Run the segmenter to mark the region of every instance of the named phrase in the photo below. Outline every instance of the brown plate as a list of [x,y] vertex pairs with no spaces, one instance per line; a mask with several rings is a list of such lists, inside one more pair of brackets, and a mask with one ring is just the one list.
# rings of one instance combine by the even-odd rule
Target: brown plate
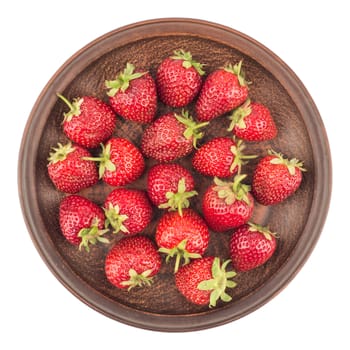
[[[145,21],[115,30],[97,39],[79,51],[62,66],[46,85],[33,108],[23,136],[19,162],[19,193],[25,220],[34,243],[43,259],[54,274],[74,295],[94,309],[116,320],[138,327],[163,331],[190,331],[216,326],[239,318],[257,309],[268,301],[290,282],[305,262],[315,245],[320,234],[327,214],[331,191],[331,161],[327,138],[321,118],[312,99],[299,79],[283,61],[261,44],[241,33],[218,24],[198,20],[174,18]],[[193,305],[185,300],[175,289],[171,265],[164,264],[152,287],[135,289],[129,292],[116,289],[107,281],[104,272],[104,258],[111,246],[93,246],[89,254],[68,243],[60,233],[58,218],[58,205],[64,194],[55,190],[47,174],[47,159],[51,146],[67,141],[61,129],[62,114],[66,110],[64,104],[56,98],[56,92],[61,92],[70,99],[84,95],[94,95],[107,101],[104,83],[106,79],[111,79],[130,61],[142,70],[149,70],[153,76],[160,61],[178,48],[191,51],[196,60],[206,64],[206,73],[229,62],[236,63],[242,59],[247,78],[251,81],[250,97],[267,105],[275,119],[279,132],[278,137],[271,142],[254,143],[248,144],[248,151],[263,156],[270,147],[287,155],[302,160],[307,169],[300,189],[284,203],[272,207],[256,206],[254,214],[254,222],[268,225],[280,234],[277,251],[267,264],[250,272],[238,274],[235,280],[239,285],[231,291],[232,301],[224,305],[220,303],[215,309]],[[217,255],[227,260],[229,234],[212,233],[207,255]],[[114,135],[127,137],[139,146],[143,126],[120,120]],[[111,188],[102,183],[80,193],[101,205]],[[226,134],[225,116],[212,122],[207,131],[204,141],[218,135]],[[193,206],[200,212],[200,197],[211,180],[196,174],[199,198]],[[157,211],[154,220],[144,233],[152,236],[161,212]],[[144,176],[130,187],[145,188]],[[245,167],[246,172],[250,173],[258,160],[254,160]],[[160,104],[158,115],[170,109]],[[186,165],[190,164],[191,156],[180,161]],[[193,104],[188,107],[193,112]]]

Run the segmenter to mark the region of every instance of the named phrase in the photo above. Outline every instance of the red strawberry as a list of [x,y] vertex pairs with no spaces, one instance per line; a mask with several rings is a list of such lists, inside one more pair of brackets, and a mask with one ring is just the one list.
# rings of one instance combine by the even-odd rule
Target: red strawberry
[[254,204],[253,196],[249,193],[250,186],[240,183],[247,175],[236,175],[233,182],[226,182],[222,181],[217,178],[214,179],[214,185],[209,186],[204,195],[202,203],[203,216],[210,228],[217,232],[223,232],[240,226],[246,223],[252,215]]
[[197,119],[201,121],[207,121],[220,116],[227,112],[228,112],[242,104],[248,98],[248,88],[244,78],[244,73],[241,68],[242,62],[241,60],[239,63],[233,66],[229,64],[227,67],[215,70],[210,74],[204,82],[198,97],[195,108]]
[[118,241],[109,252],[105,261],[105,271],[108,281],[115,286],[122,289],[128,288],[128,290],[136,286],[142,287],[143,285],[150,286],[152,282],[152,277],[156,275],[159,271],[161,266],[161,259],[153,242],[147,236],[134,236],[132,237],[126,237]]
[[110,138],[116,125],[116,117],[111,107],[102,101],[95,97],[87,96],[75,99],[71,102],[60,94],[56,95],[65,102],[70,109],[68,112],[64,113],[63,130],[69,139],[82,146],[89,148],[95,148],[101,143]]
[[244,155],[243,151],[245,147],[240,139],[237,143],[234,139],[227,137],[218,137],[209,141],[196,151],[192,160],[192,164],[195,170],[206,176],[214,176],[222,178],[227,178],[241,171],[241,166],[246,163],[248,159],[257,157],[253,155]]
[[66,197],[61,201],[59,209],[59,220],[61,231],[65,238],[72,244],[79,245],[80,250],[82,246],[89,252],[89,244],[95,244],[98,242],[108,243],[107,238],[101,237],[109,230],[104,230],[104,225],[105,217],[102,209],[97,205],[88,199],[78,195],[71,195]]
[[209,123],[205,123],[197,124],[188,113],[183,111],[181,116],[175,113],[169,113],[162,116],[156,120],[144,131],[141,146],[142,151],[146,157],[150,157],[162,162],[169,162],[185,156],[192,152],[196,145],[197,140],[203,137],[203,133],[198,130]]
[[118,75],[115,80],[110,81],[106,81],[106,87],[110,89],[107,93],[112,107],[116,113],[126,119],[141,123],[148,123],[152,121],[155,115],[157,107],[157,94],[155,82],[148,72],[135,72],[135,68],[133,64],[127,63],[126,67],[123,72]]
[[209,241],[209,232],[206,224],[202,218],[197,213],[191,209],[184,209],[181,217],[178,212],[168,212],[163,215],[159,221],[156,231],[156,235],[155,238],[160,252],[167,254],[167,258],[166,261],[168,262],[170,258],[176,257],[175,268],[175,272],[178,270],[181,258],[183,258],[186,265],[192,258],[200,258],[207,248]]
[[195,260],[187,265],[181,267],[175,275],[175,281],[177,289],[191,302],[198,305],[209,305],[209,307],[215,307],[219,299],[224,302],[229,302],[233,298],[226,293],[226,289],[236,287],[237,283],[231,280],[237,274],[233,271],[226,271],[226,268],[230,261],[228,260],[221,264],[219,258],[210,256]]
[[141,176],[145,168],[145,163],[141,151],[131,142],[124,138],[115,138],[113,137],[106,142],[102,147],[102,152],[99,157],[95,157],[85,158],[87,159],[99,162],[99,177],[106,183],[112,186],[122,186],[133,182]]
[[203,65],[193,60],[190,52],[186,52],[183,50],[175,50],[173,56],[169,57],[162,61],[157,70],[156,81],[159,96],[163,103],[172,107],[183,107],[189,104],[195,97],[199,91],[202,81],[201,76],[206,73],[202,70]]
[[173,211],[178,210],[179,214],[182,215],[182,208],[188,208],[190,204],[189,199],[190,198],[198,194],[194,189],[195,185],[194,180],[190,172],[182,166],[178,164],[156,164],[148,171],[147,186],[147,190],[149,197],[153,204],[160,208],[168,209]]
[[83,189],[90,187],[98,182],[98,176],[97,169],[94,162],[82,159],[85,157],[91,157],[90,152],[78,145],[73,146],[70,142],[65,145],[58,143],[58,147],[53,147],[49,157],[48,172],[50,179],[58,190],[68,193],[76,193]]
[[302,179],[302,171],[306,171],[303,167],[303,163],[295,158],[290,160],[284,157],[284,155],[270,150],[268,155],[261,159],[256,167],[253,175],[252,192],[258,202],[264,205],[273,205],[283,201],[294,193],[300,186]]
[[230,253],[233,267],[238,271],[249,271],[265,263],[273,254],[276,249],[276,233],[272,233],[268,228],[256,224],[248,223],[237,228],[231,236],[230,245]]
[[152,218],[152,207],[145,191],[135,189],[117,188],[112,191],[107,197],[104,204],[104,208],[106,217],[106,226],[111,225],[115,233],[122,232],[127,235],[133,235],[143,231],[150,222]]
[[232,131],[239,138],[249,141],[261,141],[270,140],[276,137],[277,133],[277,129],[269,109],[261,103],[251,102],[249,98],[243,105],[234,110],[232,114],[229,118],[232,121],[227,131]]

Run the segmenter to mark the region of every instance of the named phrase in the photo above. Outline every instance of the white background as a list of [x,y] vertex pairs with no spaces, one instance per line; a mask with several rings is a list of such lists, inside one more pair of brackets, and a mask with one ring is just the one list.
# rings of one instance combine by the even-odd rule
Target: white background
[[[350,55],[348,34],[350,30],[346,1],[260,1],[225,1],[217,0],[204,3],[192,1],[98,1],[12,1],[1,1],[0,10],[1,59],[0,74],[1,106],[0,110],[1,138],[1,234],[0,341],[0,349],[104,349],[126,347],[152,349],[196,347],[206,349],[217,347],[232,349],[350,349],[349,332],[349,259],[350,235],[347,210],[349,191],[348,177],[345,172],[348,159]],[[304,83],[317,105],[327,130],[333,158],[333,192],[330,210],[320,239],[307,263],[288,287],[262,308],[239,320],[219,327],[197,332],[176,334],[147,331],[121,324],[94,311],[78,300],[59,283],[45,265],[33,245],[22,218],[17,191],[17,157],[23,130],[32,107],[43,87],[60,66],[79,49],[101,35],[114,29],[138,21],[160,17],[188,17],[213,21],[241,31],[259,41],[283,59]]]

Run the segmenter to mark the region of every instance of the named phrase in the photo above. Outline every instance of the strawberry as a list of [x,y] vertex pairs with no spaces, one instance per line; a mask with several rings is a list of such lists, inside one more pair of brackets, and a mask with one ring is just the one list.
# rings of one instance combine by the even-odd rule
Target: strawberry
[[231,260],[227,260],[222,264],[220,263],[220,259],[217,257],[210,256],[194,260],[187,265],[181,267],[175,275],[175,283],[178,290],[191,302],[198,305],[207,305],[210,307],[215,307],[219,299],[224,302],[228,302],[232,300],[232,297],[226,293],[226,289],[236,287],[237,283],[231,280],[237,273],[233,271],[226,271],[226,268],[230,261]]
[[133,235],[138,233],[145,229],[152,219],[152,212],[153,212],[151,204],[147,196],[145,191],[136,189],[118,188],[110,192],[105,201],[104,205],[104,209],[106,217],[106,226],[112,226],[114,233],[122,232],[127,235]]
[[75,99],[71,102],[60,94],[56,95],[66,103],[70,110],[64,114],[63,127],[64,132],[70,140],[86,148],[94,148],[106,140],[111,137],[116,125],[116,117],[114,112],[111,107],[98,98],[87,96]]
[[118,288],[123,289],[129,288],[128,290],[136,286],[142,287],[145,286],[150,286],[153,281],[153,277],[159,272],[161,265],[161,259],[153,242],[147,236],[134,236],[130,237],[126,237],[118,241],[109,252],[105,260],[105,273],[109,282]]
[[168,262],[171,258],[176,257],[174,271],[176,272],[179,267],[180,261],[183,257],[185,264],[189,263],[190,259],[199,258],[207,249],[209,241],[209,232],[206,224],[202,218],[197,213],[191,209],[184,209],[181,217],[177,211],[165,213],[160,219],[157,226],[155,238],[160,252],[167,254],[166,262]]
[[232,235],[230,241],[230,252],[233,268],[238,271],[248,271],[264,264],[268,260],[270,259],[276,249],[276,240],[277,234],[272,232],[266,227],[252,223],[248,223],[237,228]]
[[133,182],[141,176],[145,168],[145,163],[141,152],[133,143],[126,139],[113,137],[108,140],[104,145],[102,143],[102,152],[99,157],[93,157],[83,158],[94,161],[99,162],[99,177],[106,183],[112,186],[122,186]]
[[290,160],[285,158],[283,154],[270,150],[268,155],[262,158],[257,165],[253,173],[252,192],[258,202],[264,205],[273,205],[283,201],[294,193],[300,186],[302,179],[302,172],[306,171],[303,167],[303,163],[298,160],[299,159],[294,158]]
[[174,164],[159,164],[155,165],[149,170],[147,180],[147,189],[148,195],[153,204],[162,209],[177,210],[182,217],[182,208],[188,208],[190,204],[189,199],[198,194],[194,189],[195,185],[194,180],[189,170],[178,164],[172,163]]
[[218,69],[209,74],[203,84],[196,103],[195,108],[196,116],[199,121],[209,121],[224,114],[224,113],[228,112],[242,104],[248,98],[248,89],[247,84],[244,78],[244,73],[241,67],[242,65],[242,60],[239,63],[233,66],[229,65],[224,68]]
[[204,136],[203,132],[200,132],[199,129],[207,125],[208,123],[197,124],[189,114],[187,111],[183,111],[181,115],[174,113],[169,113],[161,116],[146,128],[142,136],[141,149],[143,153],[146,157],[153,158],[161,162],[170,162],[185,156],[192,152],[196,146],[197,140]]
[[60,201],[59,212],[59,220],[61,231],[65,238],[72,244],[79,245],[79,250],[83,247],[89,252],[89,244],[95,244],[98,242],[108,243],[107,238],[101,237],[109,230],[104,230],[104,225],[105,217],[102,209],[98,205],[86,198],[79,195],[69,195]]
[[52,151],[48,159],[48,173],[51,180],[57,189],[63,192],[74,194],[83,189],[90,187],[98,182],[98,175],[96,165],[91,161],[82,159],[85,157],[91,157],[90,152],[84,148],[78,145],[74,145],[70,142],[65,145],[58,143],[58,147],[52,147]]
[[156,76],[156,83],[158,90],[159,97],[163,103],[172,107],[183,107],[187,105],[195,98],[199,91],[202,83],[202,78],[200,77],[206,73],[203,70],[203,65],[193,60],[190,52],[185,52],[183,49],[174,51],[174,55],[163,60],[159,65]]
[[277,129],[273,119],[269,110],[265,105],[257,102],[251,102],[249,98],[245,103],[233,111],[232,115],[228,118],[232,121],[227,131],[232,131],[237,137],[247,141],[263,141],[270,140],[276,137],[277,133]]
[[135,68],[133,64],[127,63],[126,67],[123,72],[119,73],[115,80],[105,81],[106,87],[110,89],[107,93],[112,107],[117,114],[126,119],[141,123],[148,123],[152,121],[155,115],[157,107],[157,94],[155,82],[148,72],[135,72]]
[[237,143],[234,139],[227,137],[216,137],[207,142],[195,152],[192,161],[193,168],[203,175],[210,176],[214,176],[222,178],[226,178],[236,174],[236,173],[241,171],[242,165],[246,164],[248,159],[257,157],[253,155],[245,155],[243,151],[245,147],[240,139]]
[[252,214],[254,207],[254,201],[253,197],[250,193],[250,186],[240,182],[247,176],[245,175],[236,175],[233,182],[225,182],[214,177],[214,184],[208,187],[203,197],[202,204],[202,209],[204,218],[210,228],[217,232],[223,232],[240,226],[248,222]]

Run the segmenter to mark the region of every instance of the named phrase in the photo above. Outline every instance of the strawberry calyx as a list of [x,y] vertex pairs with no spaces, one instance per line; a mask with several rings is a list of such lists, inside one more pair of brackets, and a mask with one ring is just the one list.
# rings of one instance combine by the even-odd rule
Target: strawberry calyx
[[102,152],[101,152],[99,157],[85,157],[81,158],[84,160],[88,160],[92,161],[99,162],[99,178],[101,179],[105,173],[106,169],[112,172],[116,171],[116,166],[110,159],[110,153],[111,147],[110,143],[107,143],[107,145],[101,144]]
[[186,187],[185,178],[181,178],[178,183],[177,193],[176,191],[175,193],[170,191],[166,193],[166,198],[169,200],[165,203],[163,203],[158,206],[161,209],[169,209],[169,211],[176,211],[176,209],[181,217],[183,214],[182,209],[184,208],[188,208],[190,204],[189,199],[190,198],[196,195],[198,195],[198,191],[190,191],[186,192]]
[[73,99],[73,102],[70,102],[67,98],[62,95],[58,93],[55,94],[68,106],[70,110],[69,111],[64,113],[64,118],[62,122],[62,124],[65,122],[69,122],[74,117],[72,116],[76,116],[80,115],[81,112],[80,107],[83,101],[83,98],[79,98]]
[[224,70],[233,74],[237,76],[240,86],[247,86],[248,84],[248,83],[245,78],[245,73],[242,67],[243,60],[241,60],[236,64],[235,65],[229,64],[224,67]]
[[242,164],[243,165],[247,164],[250,159],[258,158],[257,157],[257,155],[245,155],[244,152],[243,152],[246,146],[244,145],[243,140],[238,140],[238,142],[230,147],[230,150],[234,157],[233,161],[230,167],[230,171],[233,172],[233,171],[237,166],[238,168],[238,173],[241,173]]
[[241,183],[247,176],[246,174],[239,174],[234,177],[234,182],[227,182],[220,179],[216,177],[214,179],[215,186],[214,186],[213,190],[217,192],[219,198],[224,199],[225,203],[229,205],[233,204],[236,200],[243,201],[249,205],[250,201],[248,195],[249,191],[251,190],[251,186]]
[[159,252],[166,254],[167,254],[166,258],[166,262],[167,264],[170,260],[170,259],[175,257],[175,261],[174,274],[178,271],[180,264],[181,259],[184,259],[183,265],[185,265],[189,263],[191,258],[192,259],[201,258],[201,255],[197,253],[191,253],[186,250],[187,239],[184,239],[176,246],[172,248],[165,248],[163,247],[159,248]]
[[227,259],[220,267],[220,259],[216,256],[213,261],[211,273],[213,278],[209,280],[205,280],[200,282],[197,287],[200,290],[207,291],[211,291],[210,298],[209,307],[215,307],[217,302],[220,298],[223,302],[228,302],[232,300],[232,297],[226,293],[226,288],[234,288],[238,284],[230,279],[236,276],[236,271],[226,271],[227,265],[232,261]]
[[169,58],[177,60],[183,60],[182,66],[187,69],[192,67],[195,68],[199,75],[204,75],[205,73],[203,69],[204,65],[192,59],[192,55],[190,52],[186,52],[182,49],[174,51],[174,55]]
[[88,253],[90,249],[89,245],[91,244],[95,245],[98,242],[105,243],[109,243],[108,239],[104,237],[102,237],[107,231],[108,233],[108,229],[106,229],[102,230],[98,228],[99,222],[98,218],[94,218],[90,227],[84,228],[79,231],[78,235],[81,239],[81,243],[79,245],[79,250],[81,250],[83,246]]
[[57,147],[52,147],[52,149],[53,151],[49,153],[49,159],[48,157],[49,164],[54,164],[60,161],[64,161],[69,153],[72,153],[75,149],[72,145],[72,144],[73,143],[69,142],[65,145],[63,145],[60,143],[57,144]]
[[228,118],[231,122],[227,130],[228,131],[232,131],[235,127],[236,126],[240,129],[245,129],[246,125],[244,120],[246,116],[250,115],[252,111],[251,107],[251,103],[250,99],[247,99],[242,105],[235,109],[234,109],[232,113]]
[[271,240],[272,238],[272,236],[276,238],[280,237],[279,236],[276,232],[273,232],[266,226],[259,225],[251,222],[248,222],[249,227],[249,231],[254,232],[258,232],[264,235],[264,236],[267,240]]
[[285,165],[288,169],[290,175],[294,176],[295,174],[295,169],[298,168],[302,171],[306,172],[306,170],[303,166],[303,162],[295,158],[290,159],[290,160],[286,158],[285,157],[282,153],[275,152],[274,150],[270,149],[267,154],[274,156],[270,161],[271,164],[276,164]]
[[108,96],[113,97],[119,91],[125,92],[129,86],[130,81],[142,77],[147,72],[134,72],[135,68],[136,67],[132,64],[130,63],[126,63],[126,67],[122,72],[118,74],[115,80],[106,80],[105,83],[106,87],[110,89],[107,93]]
[[128,233],[129,231],[126,226],[123,225],[124,221],[128,219],[128,216],[120,213],[120,209],[119,205],[115,205],[114,207],[112,203],[109,203],[109,204],[108,208],[104,208],[104,212],[106,217],[105,223],[105,227],[108,228],[110,225],[113,229],[113,233],[116,234],[120,232],[120,231],[124,233]]
[[175,118],[186,127],[185,131],[183,132],[183,136],[188,140],[192,139],[194,148],[197,149],[197,141],[202,138],[203,138],[204,134],[204,132],[200,132],[199,129],[203,128],[209,124],[209,122],[198,123],[194,121],[192,116],[190,115],[188,111],[182,110],[182,111],[181,115],[175,113]]
[[150,278],[150,276],[153,270],[151,269],[145,271],[140,274],[137,273],[134,269],[130,269],[129,272],[130,279],[126,281],[121,282],[121,285],[126,286],[128,286],[128,291],[130,291],[133,287],[137,286],[141,287],[145,285],[150,286],[152,286],[151,285],[153,281],[152,275]]

